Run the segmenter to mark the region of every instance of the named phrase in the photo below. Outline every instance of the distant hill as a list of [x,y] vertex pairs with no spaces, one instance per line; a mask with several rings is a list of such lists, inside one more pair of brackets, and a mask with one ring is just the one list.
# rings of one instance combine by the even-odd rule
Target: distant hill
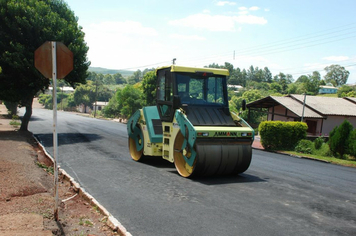
[[123,76],[126,77],[130,76],[135,72],[133,71],[125,70],[121,70],[109,69],[98,67],[89,67],[88,71],[97,73],[106,74],[114,74],[119,73]]

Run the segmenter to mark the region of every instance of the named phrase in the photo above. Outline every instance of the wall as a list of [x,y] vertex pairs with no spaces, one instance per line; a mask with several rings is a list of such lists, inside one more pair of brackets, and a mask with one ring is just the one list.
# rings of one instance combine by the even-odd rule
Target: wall
[[[335,126],[339,126],[345,120],[345,116],[327,116],[329,117],[325,120],[324,121],[322,133],[323,135],[328,136],[331,131],[332,131]],[[355,129],[356,127],[356,117],[348,117],[347,120],[352,124]]]

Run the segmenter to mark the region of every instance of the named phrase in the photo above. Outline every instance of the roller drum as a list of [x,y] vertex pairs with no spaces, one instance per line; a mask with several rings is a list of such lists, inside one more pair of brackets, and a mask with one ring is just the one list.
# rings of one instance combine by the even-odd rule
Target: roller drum
[[216,142],[213,144],[201,144],[197,143],[196,147],[197,153],[197,161],[195,170],[197,175],[202,176],[221,175],[225,175],[238,174],[243,172],[247,170],[250,164],[252,156],[252,152],[251,145],[243,144],[228,144],[221,142]]
[[183,155],[189,156],[189,150],[179,150],[184,139],[184,137],[179,133],[175,142],[175,149],[174,160],[177,171],[184,177],[202,176],[238,174],[247,170],[250,164],[252,156],[252,149],[250,143],[244,143],[233,141],[219,140],[205,141],[197,140],[195,147],[194,147],[197,153],[196,159],[193,166],[189,166],[184,160]]

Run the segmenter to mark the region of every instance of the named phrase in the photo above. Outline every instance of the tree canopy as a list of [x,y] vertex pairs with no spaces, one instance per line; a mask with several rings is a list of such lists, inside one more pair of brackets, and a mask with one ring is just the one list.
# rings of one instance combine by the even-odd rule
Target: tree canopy
[[33,98],[39,91],[44,90],[49,86],[50,80],[44,77],[34,66],[34,51],[46,41],[58,41],[63,43],[73,52],[74,64],[73,71],[66,76],[65,80],[74,87],[79,83],[85,83],[86,76],[86,72],[90,63],[87,59],[87,54],[88,48],[84,40],[84,33],[77,22],[78,20],[68,6],[63,0],[27,0],[23,1],[11,0],[0,0],[0,66],[2,69],[0,76],[0,99],[18,103],[22,106],[26,106],[26,112],[23,118],[20,130],[27,130],[29,120],[32,114],[32,104]]
[[350,72],[348,71],[343,67],[339,65],[332,65],[327,67],[326,66],[325,71],[328,73],[323,77],[325,77],[325,81],[328,83],[332,83],[335,86],[340,86],[346,84],[349,76]]

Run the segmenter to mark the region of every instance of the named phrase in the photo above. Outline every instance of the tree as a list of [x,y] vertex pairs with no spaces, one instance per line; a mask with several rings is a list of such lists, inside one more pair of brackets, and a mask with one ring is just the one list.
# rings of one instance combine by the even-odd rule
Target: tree
[[136,83],[137,83],[142,80],[142,72],[139,70],[138,70],[134,72],[133,75],[128,78],[128,83],[132,85]]
[[[251,90],[244,92],[242,96],[241,97],[233,96],[231,100],[229,102],[229,106],[230,110],[235,112],[239,112],[241,117],[246,120],[249,118],[248,115],[248,111],[241,111],[242,104],[242,100],[245,100],[247,104],[248,103],[255,101],[262,98],[262,96],[259,90]],[[254,124],[259,123],[263,114],[260,113],[256,111],[251,111],[250,115],[250,119],[249,122]]]
[[142,94],[140,90],[139,89],[135,89],[132,85],[127,85],[122,91],[116,94],[116,98],[121,107],[122,107],[120,113],[123,117],[127,118],[131,116],[135,111],[141,108],[142,108],[142,99],[141,101]]
[[103,112],[104,116],[109,118],[113,118],[118,117],[120,116],[120,112],[122,108],[122,106],[117,100],[118,97],[121,97],[121,95],[118,95],[121,93],[122,89],[119,88],[116,92],[114,96],[110,99],[107,105],[107,106],[104,107]]
[[93,86],[91,82],[90,83],[84,84],[77,87],[74,92],[74,101],[76,105],[84,104],[84,107],[86,113],[86,108],[87,106],[92,107],[92,105],[95,101],[96,94],[95,91],[95,86]]
[[348,94],[353,91],[353,88],[351,86],[343,85],[338,89],[337,93],[338,97],[348,97]]
[[20,130],[27,131],[30,118],[32,114],[32,105],[33,97],[41,90],[47,89],[50,83],[49,79],[43,77],[40,73],[34,66],[34,51],[46,41],[59,41],[63,43],[73,52],[74,64],[74,69],[65,79],[70,85],[74,87],[79,83],[85,83],[86,72],[90,63],[87,60],[87,54],[88,48],[84,40],[84,34],[81,27],[78,26],[77,19],[66,3],[61,0],[28,0],[24,1],[10,0],[0,0],[0,65],[2,68],[2,72],[0,76],[0,99],[18,103],[20,105],[26,107],[26,111],[22,120]]
[[319,90],[319,88],[321,81],[321,76],[319,72],[317,71],[315,71],[311,74],[313,75],[308,75],[310,80],[309,88],[309,92],[312,92],[313,94],[317,94]]
[[269,67],[265,67],[263,71],[264,81],[268,83],[272,83],[272,74],[268,68]]
[[144,75],[142,83],[143,97],[143,102],[146,106],[155,105],[156,91],[156,86],[157,86],[156,82],[156,78],[155,71],[152,71],[148,72]]
[[343,158],[343,155],[348,152],[350,141],[350,135],[353,130],[353,126],[352,125],[349,121],[345,119],[341,125],[339,127],[337,126],[330,132],[329,137],[329,146],[334,155],[339,154],[340,158]]
[[339,65],[333,65],[326,67],[325,70],[327,74],[324,76],[326,83],[331,83],[335,86],[340,86],[346,84],[347,80],[349,76],[350,72],[348,71],[343,67]]
[[112,85],[116,83],[115,78],[114,79],[113,75],[109,74],[106,74],[105,76],[104,74],[103,83],[107,85]]
[[123,74],[117,73],[113,75],[114,79],[115,79],[115,83],[118,84],[123,84],[127,83],[126,79],[121,75]]
[[104,86],[99,86],[97,90],[96,100],[99,101],[109,101],[110,98],[114,95],[114,91],[110,90],[108,87]]

